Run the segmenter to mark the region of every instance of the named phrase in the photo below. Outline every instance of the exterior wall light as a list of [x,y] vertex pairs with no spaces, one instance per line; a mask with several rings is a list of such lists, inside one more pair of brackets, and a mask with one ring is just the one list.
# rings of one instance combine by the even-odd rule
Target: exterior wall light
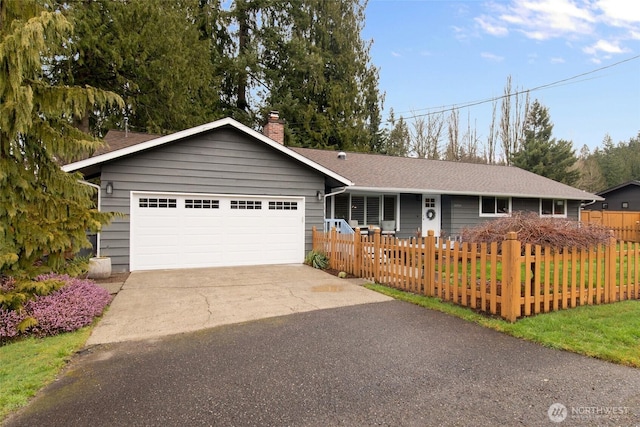
[[108,182],[105,189],[106,193],[106,194],[111,195],[113,194],[113,184],[112,182]]
[[316,193],[316,197],[318,201],[322,201],[323,197],[323,195],[321,191],[317,191]]

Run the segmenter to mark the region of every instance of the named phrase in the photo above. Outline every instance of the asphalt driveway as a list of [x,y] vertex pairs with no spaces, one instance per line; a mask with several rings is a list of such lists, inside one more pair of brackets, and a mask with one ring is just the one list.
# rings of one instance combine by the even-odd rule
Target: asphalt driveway
[[94,346],[76,358],[65,374],[45,390],[26,409],[7,422],[6,426],[374,426],[640,426],[640,371],[565,352],[545,348],[439,313],[396,300],[280,316],[157,339]]
[[200,269],[143,271],[131,273],[87,342],[88,346],[107,343],[158,338],[173,334],[196,331],[222,325],[237,323],[301,312],[392,300],[390,298],[364,288],[352,280],[341,279],[320,270],[304,265],[274,265]]

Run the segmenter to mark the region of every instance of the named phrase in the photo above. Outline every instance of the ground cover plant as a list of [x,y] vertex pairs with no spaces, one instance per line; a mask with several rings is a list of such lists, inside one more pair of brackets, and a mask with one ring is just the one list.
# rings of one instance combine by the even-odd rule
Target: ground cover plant
[[0,283],[0,344],[30,335],[39,337],[55,335],[64,332],[73,331],[90,324],[94,318],[101,314],[110,301],[111,297],[107,291],[88,279],[74,278],[67,275],[46,274],[29,281],[17,281],[12,278],[5,277]]
[[573,352],[619,364],[640,368],[640,300],[633,300],[601,305],[590,305],[547,313],[521,319],[514,323],[477,313],[467,308],[448,303],[436,298],[419,295],[394,289],[379,284],[367,284],[366,287],[399,300],[406,301],[430,309],[446,313],[513,336],[531,341],[549,347]]

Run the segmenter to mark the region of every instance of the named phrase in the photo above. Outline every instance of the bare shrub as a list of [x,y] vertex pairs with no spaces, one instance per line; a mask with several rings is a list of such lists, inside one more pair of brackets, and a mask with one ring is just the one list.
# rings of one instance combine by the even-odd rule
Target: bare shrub
[[503,242],[508,232],[516,232],[520,241],[524,244],[538,245],[551,248],[555,251],[561,252],[566,247],[569,251],[573,248],[585,249],[594,247],[601,244],[608,244],[612,233],[605,227],[592,224],[582,224],[577,221],[560,218],[542,217],[533,212],[515,212],[510,216],[488,221],[475,227],[462,229],[461,240],[467,242],[480,243]]

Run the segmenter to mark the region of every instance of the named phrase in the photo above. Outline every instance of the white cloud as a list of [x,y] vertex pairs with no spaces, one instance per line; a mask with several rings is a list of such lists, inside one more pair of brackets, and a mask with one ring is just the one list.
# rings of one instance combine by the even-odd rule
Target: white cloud
[[631,51],[625,45],[625,41],[640,40],[640,1],[636,0],[509,0],[498,2],[489,2],[484,5],[485,10],[474,19],[476,29],[493,36],[505,36],[517,33],[524,35],[526,38],[541,42],[552,39],[564,39],[569,47],[582,48],[583,52],[589,55],[614,55]]
[[580,8],[572,0],[515,0],[509,5],[505,7],[497,18],[501,21],[517,27],[517,29],[530,38],[541,40],[576,34],[587,34],[591,32],[596,19],[588,8]]
[[550,62],[554,64],[560,64],[565,63],[565,62],[564,58],[560,57],[552,57],[551,59],[550,57]]
[[479,55],[483,58],[492,61],[496,62],[500,62],[504,60],[504,57],[496,55],[492,53],[487,52],[483,52]]
[[640,24],[640,2],[629,0],[598,0],[596,3],[597,8],[602,11],[601,19],[611,25],[620,26],[626,26],[630,24]]
[[598,40],[596,43],[583,49],[584,52],[590,55],[594,55],[600,53],[600,52],[610,54],[618,54],[626,52],[626,49],[621,48],[618,41],[611,42],[606,40]]
[[401,57],[403,56],[399,53],[395,51],[392,51],[391,54],[393,57]]
[[508,35],[508,30],[506,26],[500,24],[492,18],[487,16],[475,17],[475,21],[483,31],[491,35],[496,36],[504,36]]

